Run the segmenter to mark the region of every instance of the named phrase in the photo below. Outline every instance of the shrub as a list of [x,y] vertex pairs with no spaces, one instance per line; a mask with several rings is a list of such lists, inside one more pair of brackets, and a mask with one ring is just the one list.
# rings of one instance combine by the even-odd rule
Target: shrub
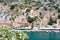
[[43,8],[46,12],[47,11],[47,7],[44,6]]
[[35,18],[33,17],[28,16],[27,22],[28,21],[29,23],[33,23],[31,22],[35,21]]
[[33,0],[25,0],[26,5],[27,4],[30,4]]
[[47,2],[47,0],[43,0],[46,2]]
[[20,6],[20,9],[24,9],[25,7],[26,6],[22,4],[18,5]]
[[53,0],[48,0],[49,2],[53,2]]
[[60,13],[60,8],[57,9],[58,13]]
[[26,13],[31,11],[29,10],[31,9],[28,9],[27,8]]
[[51,17],[48,23],[48,25],[53,25],[53,23],[56,23],[56,20],[52,20]]
[[10,8],[11,10],[15,10],[13,9],[18,5],[11,5]]
[[60,13],[58,16],[58,19],[60,19]]

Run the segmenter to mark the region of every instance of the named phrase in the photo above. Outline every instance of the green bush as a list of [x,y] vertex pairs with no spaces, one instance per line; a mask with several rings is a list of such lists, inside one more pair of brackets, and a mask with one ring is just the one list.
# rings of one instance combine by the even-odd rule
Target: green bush
[[31,23],[36,20],[34,19],[36,18],[33,18],[29,16],[28,17],[27,21],[30,23]]
[[43,0],[46,2],[47,2],[47,0]]
[[54,6],[55,9],[58,9],[58,6]]
[[31,11],[29,10],[31,9],[28,9],[27,8],[26,13]]
[[57,9],[58,13],[60,13],[60,8]]
[[14,10],[18,13],[19,9]]
[[48,0],[49,2],[53,2],[53,0]]
[[55,1],[53,0],[43,0],[46,2],[50,2],[51,4],[55,4]]
[[44,6],[43,8],[46,12],[47,11],[47,7]]
[[51,2],[54,0],[44,0],[45,2],[49,2],[47,1]]
[[37,4],[33,6],[36,6],[38,8],[42,7],[41,6],[41,1],[40,3],[39,1],[35,3]]
[[52,24],[58,22],[56,20],[52,20],[51,17],[48,23],[48,25],[54,25]]
[[10,20],[13,20],[14,21],[16,17],[17,16],[11,16]]
[[60,19],[60,13],[58,16],[58,19]]
[[16,6],[18,5],[10,5],[10,9],[13,11],[15,7]]
[[28,36],[23,32],[19,30],[20,31],[15,30],[17,31],[12,31],[12,30],[9,26],[3,25],[5,26],[0,26],[0,40],[14,40],[12,39],[17,40],[27,40],[28,38]]
[[30,4],[33,0],[25,0],[26,5],[27,4]]
[[26,6],[22,4],[18,5],[20,6],[20,9],[24,9],[25,7]]

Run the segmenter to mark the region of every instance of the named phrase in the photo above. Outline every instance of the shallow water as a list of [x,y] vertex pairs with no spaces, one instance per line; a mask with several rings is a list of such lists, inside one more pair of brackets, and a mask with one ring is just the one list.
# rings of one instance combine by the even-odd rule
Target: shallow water
[[32,32],[26,32],[29,37],[29,40],[60,40],[60,32],[47,32],[43,31],[37,32],[39,31],[34,32],[30,31]]

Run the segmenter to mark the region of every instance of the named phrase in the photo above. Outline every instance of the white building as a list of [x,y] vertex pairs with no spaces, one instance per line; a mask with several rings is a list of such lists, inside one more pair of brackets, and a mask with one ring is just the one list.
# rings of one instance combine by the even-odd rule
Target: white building
[[58,28],[60,28],[60,18],[59,20],[58,18],[57,23]]

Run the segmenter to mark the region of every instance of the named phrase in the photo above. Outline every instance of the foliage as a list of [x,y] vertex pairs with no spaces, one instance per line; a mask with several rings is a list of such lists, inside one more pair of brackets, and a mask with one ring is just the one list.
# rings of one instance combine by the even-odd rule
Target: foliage
[[7,5],[7,3],[4,3],[4,5]]
[[12,32],[10,27],[4,26],[0,26],[0,40],[12,40],[13,34],[13,32]]
[[10,20],[13,20],[14,21],[16,17],[17,16],[11,16]]
[[30,4],[33,0],[25,0],[26,5],[27,4]]
[[41,2],[37,2],[37,4],[35,5],[40,6],[41,4]]
[[30,9],[27,9],[26,12],[30,12]]
[[43,8],[46,12],[47,11],[47,7],[44,6]]
[[20,9],[24,9],[25,5],[23,4],[18,5],[20,6]]
[[53,23],[56,23],[56,20],[52,20],[52,19],[51,17],[48,23],[48,25],[53,25]]
[[42,19],[42,13],[40,11],[39,14],[37,18],[40,20]]
[[20,10],[18,9],[14,10],[17,12]]
[[54,6],[55,9],[58,9],[58,6]]
[[23,32],[19,30],[20,31],[12,31],[12,29],[8,26],[4,25],[6,26],[0,26],[0,40],[14,40],[12,39],[17,40],[27,40],[28,38],[28,36]]
[[58,16],[58,19],[60,19],[60,13]]
[[60,8],[57,9],[58,13],[60,13]]
[[10,5],[10,10],[11,8],[12,12],[17,5]]
[[50,2],[51,4],[55,4],[55,1],[53,0],[45,0],[45,2]]
[[35,3],[37,4],[33,6],[36,6],[38,8],[42,7],[41,6],[41,1],[40,3],[39,1]]
[[49,2],[47,1],[52,2],[53,2],[53,0],[45,0],[45,2]]
[[29,40],[27,39],[28,37],[24,32],[20,31],[15,31],[16,36],[16,40]]
[[47,2],[47,0],[43,0],[46,2]]
[[27,22],[28,21],[29,23],[33,23],[31,22],[35,21],[35,18],[33,17],[28,16]]
[[53,0],[48,0],[49,2],[53,2]]

